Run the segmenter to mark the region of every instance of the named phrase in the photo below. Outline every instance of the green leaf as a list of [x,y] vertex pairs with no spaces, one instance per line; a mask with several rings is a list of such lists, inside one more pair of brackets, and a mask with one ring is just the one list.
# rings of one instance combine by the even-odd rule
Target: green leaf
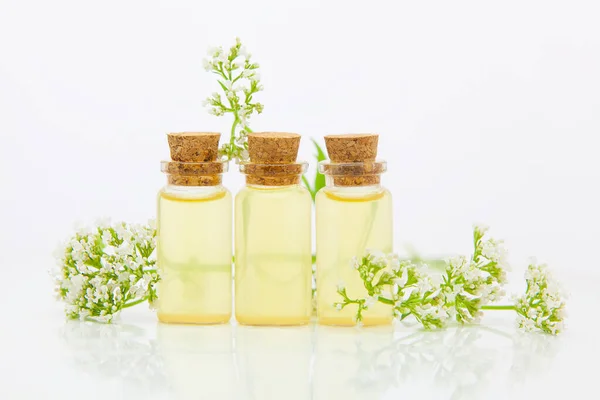
[[[314,180],[312,185],[309,184],[308,178],[306,178],[306,175],[303,175],[302,179],[305,185],[309,191],[314,203],[317,192],[325,186],[325,176],[317,172],[316,170]],[[316,165],[321,161],[327,160],[325,154],[322,148],[314,138],[311,138],[317,152],[314,156],[316,160]]]
[[302,180],[304,184],[310,193],[313,200],[313,203],[315,198],[315,193],[308,180],[306,177],[306,175],[302,175]]

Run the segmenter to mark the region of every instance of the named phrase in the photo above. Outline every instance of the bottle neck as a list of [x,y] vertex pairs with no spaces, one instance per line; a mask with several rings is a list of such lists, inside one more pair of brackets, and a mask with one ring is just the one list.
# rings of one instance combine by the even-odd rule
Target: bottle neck
[[264,185],[258,184],[246,183],[246,187],[249,188],[257,190],[275,190],[292,188],[301,186],[301,184],[300,183],[296,183],[287,185]]
[[279,187],[296,186],[301,183],[301,175],[283,176],[270,176],[250,175],[246,175],[246,185],[250,187],[250,186],[265,187]]
[[329,190],[338,192],[357,193],[372,193],[381,191],[384,187],[379,183],[364,185],[349,185],[344,180],[343,184],[336,184],[332,176],[331,179],[326,179],[326,183],[325,187]]
[[347,163],[335,163],[327,161],[323,161],[319,163],[319,172],[325,176],[326,185],[330,187],[361,187],[380,186],[381,174],[386,171],[387,165],[384,161],[370,161]]
[[169,174],[167,177],[167,185],[171,186],[186,187],[210,187],[221,186],[222,182],[222,174],[206,175],[183,175]]
[[325,177],[326,187],[333,188],[331,187],[340,188],[374,188],[376,189],[381,187],[381,180],[379,174],[375,175],[332,175],[326,174]]

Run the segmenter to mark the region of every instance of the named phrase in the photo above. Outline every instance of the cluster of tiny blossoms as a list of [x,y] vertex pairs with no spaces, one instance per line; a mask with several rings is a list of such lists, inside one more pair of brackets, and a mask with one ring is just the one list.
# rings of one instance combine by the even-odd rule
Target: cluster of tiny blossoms
[[505,296],[503,287],[506,282],[506,272],[509,267],[507,260],[507,253],[500,241],[485,237],[487,227],[475,226],[473,231],[474,251],[472,258],[460,257],[450,259],[439,283],[428,274],[426,265],[399,259],[397,255],[368,250],[365,255],[351,261],[360,276],[367,293],[365,298],[350,298],[344,285],[339,285],[337,290],[342,299],[333,305],[339,310],[352,305],[357,307],[355,318],[360,326],[364,312],[377,302],[390,306],[396,319],[401,321],[412,315],[425,329],[444,328],[452,319],[461,324],[479,322],[483,309],[513,309],[519,314],[519,326],[528,330],[539,330],[554,334],[561,332],[564,314],[564,303],[554,282],[544,266],[530,266],[526,277],[528,285],[526,294],[518,299],[515,306],[498,306],[488,305]]
[[58,297],[65,302],[65,312],[68,318],[104,322],[111,322],[122,309],[147,301],[151,303],[156,299],[156,284],[159,278],[156,269],[156,232],[153,222],[144,225],[121,223],[110,223],[105,220],[92,229],[83,229],[78,232],[64,245],[57,249],[56,255],[58,266],[55,276],[55,284]]
[[560,286],[554,278],[546,265],[538,265],[534,262],[529,265],[525,276],[527,285],[525,294],[515,299],[515,309],[518,314],[518,326],[528,331],[540,330],[547,333],[554,334],[560,333],[564,327],[564,319],[566,315],[565,302]]
[[357,304],[356,322],[361,325],[363,317],[363,312],[377,302],[383,303],[392,307],[395,315],[400,321],[412,314],[426,329],[442,328],[448,315],[444,308],[443,297],[440,290],[426,273],[421,266],[406,260],[401,260],[394,254],[385,254],[378,251],[368,250],[363,257],[354,259],[352,263],[362,279],[368,295],[363,299],[350,299],[343,284],[338,286],[338,292],[342,297],[343,301],[333,304],[339,310],[351,304]]
[[227,52],[221,47],[209,49],[209,58],[204,60],[204,66],[207,71],[216,74],[218,83],[223,92],[223,96],[217,92],[208,97],[204,102],[210,113],[216,116],[222,116],[228,113],[233,114],[234,118],[229,141],[221,146],[220,152],[222,156],[229,160],[234,159],[245,161],[248,157],[247,146],[247,134],[251,131],[248,125],[250,117],[255,112],[259,114],[263,111],[263,105],[258,102],[253,102],[253,95],[262,90],[264,86],[260,85],[259,64],[251,62],[251,55],[242,44],[239,38],[236,38],[236,43]]
[[473,238],[474,252],[470,260],[463,256],[458,257],[448,260],[446,270],[441,287],[449,316],[461,323],[469,323],[478,322],[482,314],[481,309],[485,305],[498,300],[506,295],[502,287],[506,282],[506,272],[510,267],[507,261],[507,252],[502,243],[492,238],[484,239],[488,227],[476,225],[473,230]]

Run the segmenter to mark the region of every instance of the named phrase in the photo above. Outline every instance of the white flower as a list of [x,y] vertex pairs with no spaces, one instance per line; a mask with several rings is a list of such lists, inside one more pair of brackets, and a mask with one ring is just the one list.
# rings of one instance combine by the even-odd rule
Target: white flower
[[217,57],[221,52],[222,54],[222,48],[212,46],[207,49],[207,55],[210,57]]
[[432,290],[432,286],[430,281],[428,280],[430,279],[422,279],[417,282],[417,288],[419,292],[423,294]]
[[379,250],[368,249],[366,250],[367,254],[371,257],[371,262],[375,264],[380,265],[386,264],[386,254]]
[[[107,221],[103,221],[86,235],[77,234],[67,244],[60,259],[60,270],[55,274],[59,297],[65,302],[65,313],[69,318],[92,319],[103,322],[111,322],[114,317],[125,305],[125,301],[133,301],[156,297],[155,283],[158,279],[155,269],[155,260],[140,256],[135,246],[155,251],[155,229],[151,226],[119,224],[109,226]],[[117,235],[119,240],[124,242],[116,248],[109,244],[115,241],[112,235],[113,230]],[[132,283],[136,289],[130,292],[134,296],[125,298],[124,294]],[[142,271],[141,284],[136,284],[137,278],[133,271]]]
[[375,296],[368,296],[365,298],[365,302],[364,304],[367,308],[373,305],[378,302],[379,296],[377,295],[373,295]]
[[398,272],[400,269],[400,261],[398,257],[394,254],[388,257],[388,265],[390,269],[394,272]]
[[227,63],[228,61],[228,55],[223,52],[221,52],[216,58],[215,56],[215,60],[222,63]]
[[128,271],[125,271],[118,274],[118,281],[120,282],[124,282],[129,281],[131,275],[130,274]]
[[491,261],[499,263],[505,263],[507,256],[507,252],[503,245],[501,241],[496,241],[492,239],[481,242],[481,252],[484,257]]
[[473,229],[481,234],[481,235],[485,234],[489,230],[489,226],[484,224],[478,223],[480,224],[474,224]]
[[203,59],[203,67],[207,72],[212,70],[214,67],[213,63],[208,59],[204,58],[206,59]]
[[526,274],[527,288],[525,295],[515,299],[515,305],[517,313],[519,313],[519,326],[527,330],[540,330],[547,333],[556,334],[560,332],[564,328],[565,308],[565,302],[564,297],[560,288],[553,277],[549,269],[544,265],[531,264]]
[[339,280],[337,284],[337,286],[336,286],[338,291],[342,291],[345,290],[345,282],[343,280]]
[[395,284],[401,288],[405,286],[408,280],[408,273],[407,271],[403,271],[399,278],[395,278],[394,281]]
[[336,302],[335,307],[338,311],[341,311],[342,309],[342,304],[338,303],[337,304]]
[[246,46],[241,46],[238,53],[241,56],[247,59],[250,58],[250,54],[247,49]]

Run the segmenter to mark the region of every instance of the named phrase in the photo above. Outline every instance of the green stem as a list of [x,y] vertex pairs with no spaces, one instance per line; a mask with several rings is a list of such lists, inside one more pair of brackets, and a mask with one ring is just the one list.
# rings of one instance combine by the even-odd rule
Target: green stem
[[232,126],[230,140],[230,144],[231,148],[234,146],[235,142],[236,134],[235,129],[238,123],[238,118],[237,113],[238,112],[234,111],[234,116],[235,118]]
[[144,302],[148,300],[148,297],[145,297],[138,300],[128,303],[124,304],[122,308],[128,308]]
[[481,309],[486,310],[516,310],[514,305],[485,305],[481,307]]
[[391,300],[380,296],[379,298],[378,296],[378,301],[382,303],[390,305],[394,305],[395,303],[395,302]]

